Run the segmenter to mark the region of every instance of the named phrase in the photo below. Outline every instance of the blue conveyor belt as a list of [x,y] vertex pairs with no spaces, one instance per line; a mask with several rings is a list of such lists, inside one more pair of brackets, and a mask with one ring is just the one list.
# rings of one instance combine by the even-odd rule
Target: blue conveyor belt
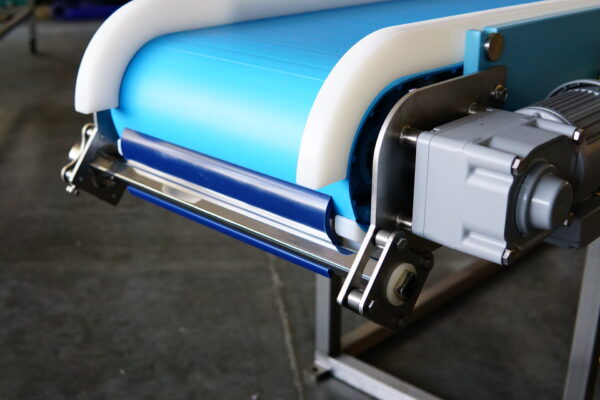
[[[295,183],[298,154],[305,123],[321,85],[340,58],[357,42],[368,34],[384,27],[530,2],[521,0],[467,0],[457,1],[435,0],[400,0],[394,1],[257,21],[171,34],[155,39],[143,47],[132,60],[123,79],[119,108],[111,110],[118,131],[129,128],[145,134],[288,182]],[[354,219],[347,180],[320,190],[332,196],[338,213]]]

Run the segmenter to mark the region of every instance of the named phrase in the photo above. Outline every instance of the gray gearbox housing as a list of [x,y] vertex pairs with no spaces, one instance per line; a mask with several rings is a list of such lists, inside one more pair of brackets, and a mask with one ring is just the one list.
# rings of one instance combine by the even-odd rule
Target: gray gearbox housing
[[414,234],[454,249],[497,263],[508,264],[524,250],[543,240],[570,247],[580,247],[597,237],[600,229],[600,206],[598,192],[600,185],[600,82],[587,80],[568,83],[552,92],[549,98],[537,104],[515,112],[475,107],[470,115],[418,135],[416,150],[415,183],[412,224]]

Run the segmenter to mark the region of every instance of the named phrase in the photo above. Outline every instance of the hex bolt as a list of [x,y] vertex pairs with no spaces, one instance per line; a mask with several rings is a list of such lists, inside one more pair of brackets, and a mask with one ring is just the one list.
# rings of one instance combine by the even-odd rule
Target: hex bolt
[[368,305],[367,308],[369,312],[373,312],[375,309],[377,305],[377,300],[371,300]]
[[422,131],[418,129],[414,128],[409,125],[405,125],[401,130],[398,136],[400,144],[410,144],[416,147],[418,138]]
[[513,262],[517,254],[517,251],[512,249],[505,249],[502,255],[502,265],[507,266]]
[[409,230],[413,229],[412,228],[412,221],[409,219],[402,217],[404,216],[398,215],[395,219],[395,223],[397,227],[399,227]]
[[96,128],[96,125],[93,123],[87,123],[89,124],[85,124],[82,129],[82,133],[87,137],[91,136]]
[[584,130],[579,128],[574,131],[572,136],[572,140],[578,143],[580,143],[583,141],[584,135]]
[[492,98],[497,101],[502,101],[500,102],[506,101],[507,97],[508,99],[509,90],[502,85],[500,84],[495,87],[495,88],[491,93]]
[[575,215],[573,212],[570,212],[568,217],[567,217],[563,223],[563,226],[567,227],[571,225],[574,219]]
[[485,55],[488,60],[494,62],[499,60],[502,55],[504,48],[504,39],[502,34],[496,33],[490,33],[486,41],[483,46],[485,51]]
[[518,176],[522,174],[523,170],[524,160],[520,157],[516,157],[513,161],[512,165],[511,166],[511,172],[513,176]]
[[65,189],[67,193],[68,193],[74,196],[78,196],[79,194],[79,192],[76,186],[72,184],[68,184]]

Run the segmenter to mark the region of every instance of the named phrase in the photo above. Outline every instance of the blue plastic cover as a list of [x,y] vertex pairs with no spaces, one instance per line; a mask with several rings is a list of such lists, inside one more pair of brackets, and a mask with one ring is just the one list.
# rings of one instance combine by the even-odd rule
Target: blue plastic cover
[[313,272],[317,273],[326,277],[331,277],[333,272],[327,267],[276,246],[224,225],[216,222],[209,218],[201,216],[186,209],[137,189],[133,187],[128,188],[130,193],[142,199],[152,203],[165,209],[180,215],[246,243],[308,269]]
[[331,200],[329,196],[240,167],[127,129],[123,132],[120,146],[124,157],[202,187],[235,199],[322,232],[334,239],[331,229],[332,213]]

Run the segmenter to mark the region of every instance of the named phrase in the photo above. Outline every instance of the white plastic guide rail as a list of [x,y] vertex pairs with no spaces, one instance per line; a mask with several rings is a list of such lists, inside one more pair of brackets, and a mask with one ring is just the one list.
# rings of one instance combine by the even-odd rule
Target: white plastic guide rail
[[[305,126],[298,160],[296,183],[312,189],[317,189],[345,178],[350,150],[359,124],[371,103],[382,90],[398,78],[460,62],[463,58],[465,34],[468,29],[481,29],[487,25],[499,24],[599,6],[600,0],[547,0],[532,3],[385,28],[368,35],[353,46],[340,60],[326,79],[315,101]],[[262,0],[169,0],[133,0],[110,17],[94,36],[83,58],[76,85],[75,107],[81,113],[91,113],[118,107],[121,80],[129,62],[142,45],[156,37],[173,32],[257,19],[376,2],[372,0],[306,0],[302,1]],[[398,62],[398,54],[402,54],[402,62]]]

